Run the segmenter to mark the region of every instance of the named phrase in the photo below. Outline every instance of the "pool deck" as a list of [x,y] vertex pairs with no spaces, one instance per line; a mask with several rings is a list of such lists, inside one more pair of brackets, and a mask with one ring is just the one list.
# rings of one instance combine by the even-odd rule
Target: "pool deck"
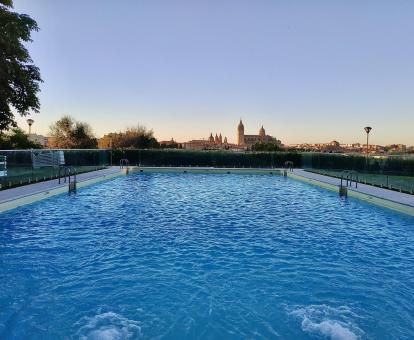
[[[68,182],[64,183],[62,179],[60,185],[58,179],[54,179],[52,180],[40,182],[0,191],[0,212],[6,211],[24,205],[32,203],[38,200],[44,199],[61,193],[68,192]],[[110,168],[79,174],[77,176],[77,188],[79,188],[111,178],[123,174],[118,167],[108,167]]]
[[[63,183],[59,184],[57,179],[46,181],[0,191],[0,212],[5,211],[62,193],[68,192],[68,183]],[[364,200],[374,204],[388,208],[414,216],[414,195],[407,194],[363,184],[359,183],[356,189],[354,183],[352,187],[348,187],[348,196]],[[139,172],[147,173],[156,172],[205,173],[238,174],[282,174],[284,169],[244,168],[224,168],[202,167],[129,167],[128,172],[134,173]],[[333,191],[339,192],[340,179],[323,175],[313,173],[300,169],[294,169],[292,172],[288,172],[288,177],[315,185],[320,186]],[[118,176],[125,175],[126,169],[121,170],[117,165],[106,169],[79,174],[77,177],[77,188],[79,188]]]
[[[352,186],[348,186],[348,196],[354,197],[368,201],[372,203],[405,213],[407,213],[414,216],[414,195],[408,194],[364,184],[358,183],[357,189],[354,182]],[[318,174],[306,171],[302,169],[294,169],[293,172],[289,172],[288,176],[298,180],[301,180],[309,183],[314,184],[339,192],[340,179],[333,177]],[[345,181],[342,185],[346,185]]]

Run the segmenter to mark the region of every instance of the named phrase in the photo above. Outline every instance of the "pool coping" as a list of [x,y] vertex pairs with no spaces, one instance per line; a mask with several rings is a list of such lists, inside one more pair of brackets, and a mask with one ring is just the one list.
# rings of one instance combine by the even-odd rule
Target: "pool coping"
[[[80,188],[130,173],[187,173],[210,174],[258,174],[283,175],[284,169],[280,168],[226,168],[204,167],[146,167],[132,166],[122,169],[114,166],[106,169],[78,175],[77,188]],[[17,194],[7,199],[2,199],[0,190],[0,213],[6,211],[63,193],[68,192],[68,184],[57,184],[57,180],[43,182],[43,188],[36,190],[35,186],[41,183],[30,184],[23,187],[3,190],[8,192],[15,190]],[[372,204],[410,215],[414,217],[414,206],[409,205],[386,198],[388,189],[381,189],[381,196],[365,193],[352,187],[348,187],[348,196],[363,200]],[[339,191],[338,185],[333,183],[332,177],[321,175],[316,179],[309,175],[302,169],[294,169],[293,171],[287,172],[287,176],[293,179],[315,185],[335,192]],[[18,193],[19,191],[25,194]]]
[[[409,205],[404,203],[395,201],[395,199],[392,200],[386,197],[391,191],[383,188],[379,190],[383,196],[365,193],[361,191],[354,187],[348,187],[347,192],[348,196],[362,200],[378,206],[379,206],[412,216],[414,216],[414,206]],[[323,175],[319,175],[318,178],[311,178],[311,176],[307,176],[307,174],[304,170],[300,169],[296,169],[291,172],[288,172],[288,177],[297,180],[321,187],[331,191],[336,191],[339,195],[339,184],[332,184],[332,177]],[[360,188],[364,184],[358,184]],[[401,194],[400,196],[407,195],[409,194]],[[413,200],[414,203],[414,197]]]
[[[41,182],[4,190],[0,191],[0,213],[17,208],[18,207],[26,205],[63,193],[68,193],[68,183],[63,183],[59,184],[57,179]],[[119,169],[119,167],[109,167],[108,169],[98,170],[80,174],[77,177],[77,189],[79,189],[93,184],[111,179],[115,177],[123,175],[123,174]],[[8,193],[10,197],[2,197],[4,192]]]

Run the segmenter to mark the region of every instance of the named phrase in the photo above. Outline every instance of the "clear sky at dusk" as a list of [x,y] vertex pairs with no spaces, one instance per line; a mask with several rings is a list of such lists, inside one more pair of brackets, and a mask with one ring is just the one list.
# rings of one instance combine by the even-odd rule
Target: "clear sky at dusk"
[[14,0],[15,10],[31,15],[41,27],[29,49],[42,74],[41,113],[34,115],[34,132],[46,134],[50,123],[66,113],[90,123],[98,136],[139,123],[153,129],[158,139],[174,139],[181,141],[208,136],[210,132],[220,132],[234,142],[239,118],[243,118],[246,133],[256,134],[263,123],[267,133],[287,143],[312,142],[327,142],[333,139],[343,142],[365,141],[363,126],[372,125],[372,142],[380,144],[397,143],[414,145],[414,0],[371,1],[351,0],[346,1],[208,0]]

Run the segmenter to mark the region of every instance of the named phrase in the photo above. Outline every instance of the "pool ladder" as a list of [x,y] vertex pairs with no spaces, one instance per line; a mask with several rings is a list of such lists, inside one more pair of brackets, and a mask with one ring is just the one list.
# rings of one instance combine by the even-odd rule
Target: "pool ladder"
[[121,171],[124,171],[126,175],[127,174],[128,174],[130,170],[129,167],[129,160],[125,158],[126,159],[121,159],[120,162],[120,167]]
[[288,170],[290,172],[293,172],[293,168],[294,164],[292,161],[285,161],[284,166],[284,177],[287,177]]
[[[343,170],[340,179],[339,194],[341,196],[347,197],[347,193],[348,187],[352,187],[352,183],[356,184],[355,185],[355,188],[358,188],[359,176],[358,172],[357,171],[349,170]],[[346,185],[343,184],[346,183]]]
[[[60,166],[59,169],[59,177],[58,175],[59,180],[59,184],[61,184],[61,180],[63,179],[64,183],[66,183],[68,179],[68,191],[69,193],[74,192],[76,192],[77,182],[77,171],[75,167],[71,166]],[[73,181],[71,181],[71,177],[73,177]]]

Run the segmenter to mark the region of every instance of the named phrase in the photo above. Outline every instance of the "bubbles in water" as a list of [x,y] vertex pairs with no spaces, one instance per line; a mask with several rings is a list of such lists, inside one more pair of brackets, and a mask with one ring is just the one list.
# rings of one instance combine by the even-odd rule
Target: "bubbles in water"
[[301,323],[301,327],[304,332],[324,337],[333,340],[355,340],[359,339],[363,332],[355,324],[351,319],[355,319],[356,316],[351,309],[345,306],[341,306],[337,308],[330,307],[325,305],[311,305],[306,307],[294,308],[288,314],[302,320]]
[[357,336],[354,333],[337,321],[333,321],[329,320],[318,323],[312,321],[305,316],[302,322],[302,329],[307,332],[312,333],[318,333],[321,335],[328,337],[333,340],[356,340]]
[[130,320],[114,312],[106,312],[90,318],[86,317],[81,320],[81,324],[85,323],[85,325],[81,327],[78,333],[80,340],[120,340],[136,338],[141,335],[141,328],[138,321]]

